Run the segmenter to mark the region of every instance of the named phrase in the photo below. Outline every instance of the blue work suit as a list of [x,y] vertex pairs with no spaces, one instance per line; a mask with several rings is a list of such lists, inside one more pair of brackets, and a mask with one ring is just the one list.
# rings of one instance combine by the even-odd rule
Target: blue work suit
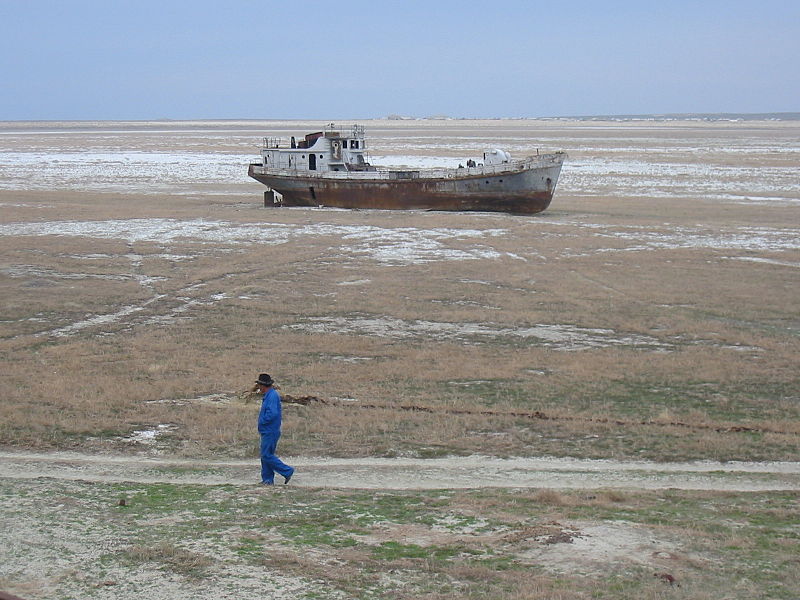
[[277,444],[281,434],[281,424],[282,420],[280,396],[274,388],[270,387],[264,394],[258,420],[258,429],[261,439],[260,450],[262,483],[270,484],[274,483],[274,473],[278,473],[288,480],[295,470],[281,461],[275,454]]

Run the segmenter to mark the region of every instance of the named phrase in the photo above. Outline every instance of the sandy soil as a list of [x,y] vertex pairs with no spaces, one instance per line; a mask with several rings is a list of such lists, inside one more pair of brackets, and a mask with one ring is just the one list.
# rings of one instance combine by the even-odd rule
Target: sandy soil
[[[220,488],[220,493],[237,495],[244,502],[263,493],[283,495],[284,485],[268,491],[256,485],[257,461],[251,460],[190,461],[155,456],[94,454],[71,452],[40,453],[0,451],[0,478],[6,493],[0,496],[0,513],[13,520],[13,527],[4,528],[1,558],[9,567],[0,578],[0,586],[24,598],[78,597],[90,589],[94,598],[151,598],[159,600],[232,597],[287,600],[314,597],[347,598],[315,578],[268,568],[254,568],[214,541],[214,535],[244,538],[251,533],[244,528],[200,535],[194,543],[160,559],[168,562],[199,557],[212,563],[209,577],[189,578],[167,572],[155,561],[133,568],[118,557],[135,551],[130,539],[113,528],[105,511],[88,505],[86,497],[93,484],[114,482],[231,485],[236,489]],[[286,458],[298,468],[291,487],[389,490],[458,489],[479,487],[642,490],[672,489],[747,492],[800,489],[800,462],[700,462],[672,463],[548,458],[504,459],[480,456],[433,459],[380,459]],[[367,548],[400,541],[428,549],[464,543],[495,548],[518,563],[538,568],[558,576],[595,578],[615,569],[646,569],[656,577],[676,575],[682,581],[685,571],[712,559],[666,528],[624,520],[557,519],[509,530],[488,527],[479,519],[476,528],[405,523],[373,528],[357,540]],[[171,516],[143,519],[137,526],[169,529],[198,518],[192,512],[180,511]],[[408,583],[402,573],[387,572],[385,584],[403,589]],[[315,561],[335,560],[319,549],[312,551]],[[281,546],[267,543],[265,553],[286,551]],[[663,581],[653,579],[657,591],[672,590]],[[691,589],[681,590],[680,598],[692,597]],[[100,559],[117,556],[118,565]],[[23,559],[27,575],[18,571]],[[59,489],[55,497],[47,494],[49,489]],[[116,506],[116,496],[105,503]]]
[[[800,462],[708,462],[665,463],[559,458],[517,458],[505,459],[481,456],[432,459],[396,459],[366,458],[350,459],[285,457],[285,461],[298,468],[291,484],[302,487],[324,487],[354,489],[459,489],[486,487],[513,488],[591,489],[605,488],[626,489],[669,489],[734,491],[800,490]],[[245,486],[257,483],[258,461],[195,461],[139,456],[98,455],[65,452],[43,453],[17,452],[0,452],[0,477],[16,479],[47,478],[102,482],[176,483],[217,485],[226,484]]]

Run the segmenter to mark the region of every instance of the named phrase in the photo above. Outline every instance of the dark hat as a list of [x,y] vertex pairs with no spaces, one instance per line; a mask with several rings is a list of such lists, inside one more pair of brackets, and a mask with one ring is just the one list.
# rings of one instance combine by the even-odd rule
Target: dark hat
[[258,376],[257,384],[267,386],[271,386],[274,382],[270,375],[266,373],[263,373]]

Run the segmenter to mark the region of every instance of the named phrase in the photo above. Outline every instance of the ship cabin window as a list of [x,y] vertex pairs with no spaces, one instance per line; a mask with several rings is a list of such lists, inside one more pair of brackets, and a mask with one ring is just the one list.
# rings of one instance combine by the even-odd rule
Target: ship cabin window
[[357,140],[351,140],[350,145],[351,148],[359,148],[359,141]]

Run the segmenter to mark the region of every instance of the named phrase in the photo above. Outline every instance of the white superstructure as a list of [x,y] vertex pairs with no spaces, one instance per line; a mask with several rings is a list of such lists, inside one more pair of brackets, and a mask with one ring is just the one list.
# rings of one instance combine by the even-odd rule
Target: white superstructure
[[262,165],[265,170],[290,170],[326,172],[345,171],[363,171],[374,170],[365,159],[366,145],[364,127],[355,124],[347,134],[336,131],[334,125],[330,124],[324,131],[309,134],[298,142],[293,136],[288,145],[282,145],[279,138],[264,138],[264,145],[260,152],[263,161]]

